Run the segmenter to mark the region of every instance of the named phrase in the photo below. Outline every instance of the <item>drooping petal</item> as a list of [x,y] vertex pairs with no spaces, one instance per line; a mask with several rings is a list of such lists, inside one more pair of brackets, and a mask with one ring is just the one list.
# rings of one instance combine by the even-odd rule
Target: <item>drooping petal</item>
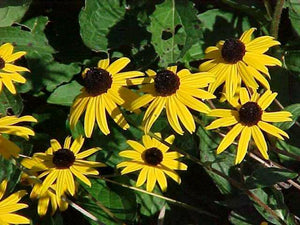
[[110,132],[107,122],[105,107],[105,102],[103,98],[104,95],[101,95],[97,97],[96,118],[97,123],[99,128],[102,132],[103,134],[108,135]]
[[219,145],[217,149],[217,154],[219,154],[225,150],[229,145],[233,143],[235,139],[240,133],[244,127],[244,126],[239,123],[238,123],[230,130],[222,140]]
[[263,134],[259,128],[256,125],[251,127],[252,131],[252,136],[255,143],[263,157],[268,160],[269,158],[268,153],[267,155],[267,150],[268,150],[266,142],[264,137]]
[[85,116],[84,121],[84,128],[86,137],[90,138],[92,134],[95,122],[95,117],[96,117],[95,113],[96,109],[96,97],[91,97],[93,98],[90,98],[89,102],[88,102]]
[[262,121],[259,121],[257,125],[264,131],[282,140],[283,140],[285,139],[281,136],[284,136],[288,138],[289,138],[288,134],[282,130],[276,127],[275,126]]
[[179,122],[178,117],[173,106],[175,103],[173,98],[176,96],[169,96],[171,97],[167,98],[166,105],[166,112],[168,121],[171,126],[178,134],[182,135],[183,133],[183,131]]
[[154,171],[155,172],[155,176],[162,191],[165,192],[167,189],[167,180],[165,174],[162,172],[163,171],[157,168],[155,168]]
[[238,145],[237,153],[236,157],[235,164],[239,164],[244,158],[247,152],[248,146],[251,136],[251,128],[247,126],[245,126],[241,133],[240,138]]
[[146,189],[149,193],[150,192],[153,190],[156,183],[157,177],[156,179],[155,173],[155,169],[154,167],[150,167],[148,170],[147,180]]

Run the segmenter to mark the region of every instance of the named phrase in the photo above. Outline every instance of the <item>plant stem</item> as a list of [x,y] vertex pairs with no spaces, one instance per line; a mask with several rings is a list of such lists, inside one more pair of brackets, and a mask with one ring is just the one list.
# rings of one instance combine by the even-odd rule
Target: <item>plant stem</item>
[[143,193],[159,198],[163,199],[173,204],[192,210],[201,214],[203,214],[207,215],[211,217],[217,218],[218,217],[213,214],[204,210],[197,208],[182,202],[175,200],[174,199],[159,195],[155,193],[149,192],[145,190],[135,187],[114,181],[101,176],[93,176],[104,180],[111,183],[116,184],[123,187],[133,190]]
[[277,0],[277,2],[274,10],[273,17],[271,24],[270,34],[276,39],[278,38],[278,34],[280,21],[283,7],[284,3],[284,0]]

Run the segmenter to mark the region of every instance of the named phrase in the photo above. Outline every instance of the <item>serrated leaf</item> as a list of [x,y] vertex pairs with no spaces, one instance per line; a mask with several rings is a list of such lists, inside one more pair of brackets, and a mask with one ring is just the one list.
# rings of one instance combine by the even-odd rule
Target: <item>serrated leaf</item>
[[108,51],[108,43],[107,36],[110,32],[110,28],[120,21],[124,17],[126,10],[124,5],[118,0],[86,0],[85,7],[81,11],[79,17],[80,30],[80,34],[85,45],[95,51],[99,51],[106,52]]
[[167,0],[161,4],[156,6],[154,13],[150,17],[151,22],[147,29],[152,33],[151,43],[152,43],[157,53],[160,57],[160,64],[163,68],[167,66],[178,61],[182,61],[182,58],[186,53],[195,43],[199,42],[202,34],[200,28],[200,22],[197,17],[197,12],[194,7],[192,2],[188,1],[181,1]]
[[0,3],[0,27],[2,27],[11,26],[14,22],[18,22],[24,15],[28,9],[32,1],[33,0],[2,0]]
[[294,104],[286,107],[282,110],[287,111],[288,111],[292,113],[292,121],[288,122],[285,122],[275,123],[276,126],[283,130],[286,130],[292,127],[298,119],[298,118],[300,115],[300,103],[296,104]]
[[300,2],[297,0],[289,0],[287,4],[289,9],[289,18],[294,29],[300,37]]
[[284,182],[288,180],[288,179],[292,179],[298,176],[298,174],[289,170],[285,169],[273,168],[259,168],[252,173],[250,177],[247,178],[245,182],[247,186],[247,187],[251,188],[264,187],[272,186],[280,182]]
[[55,90],[49,97],[47,100],[48,103],[66,106],[71,106],[75,97],[80,93],[80,89],[83,87],[76,81],[72,81],[71,83],[64,85],[61,86],[56,89]]
[[22,99],[19,94],[14,95],[9,92],[4,86],[3,89],[0,95],[0,113],[2,116],[7,115],[20,115],[23,109],[23,104]]

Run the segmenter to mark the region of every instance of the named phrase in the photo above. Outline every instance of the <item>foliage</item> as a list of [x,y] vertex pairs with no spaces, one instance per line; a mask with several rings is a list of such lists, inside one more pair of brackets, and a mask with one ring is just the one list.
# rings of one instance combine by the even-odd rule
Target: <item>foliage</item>
[[[178,0],[88,0],[60,1],[38,0],[1,0],[0,5],[0,44],[9,42],[13,44],[16,51],[27,51],[26,56],[15,63],[27,67],[31,71],[22,73],[27,80],[26,84],[15,84],[18,94],[14,95],[3,87],[0,96],[0,115],[33,115],[39,123],[29,125],[35,130],[35,136],[26,141],[20,138],[2,134],[20,146],[22,155],[18,158],[7,160],[0,157],[0,180],[9,179],[8,193],[26,188],[30,194],[31,188],[21,183],[22,158],[47,149],[49,140],[55,138],[61,141],[68,135],[75,137],[85,134],[83,125],[80,121],[72,131],[69,124],[70,107],[83,86],[81,74],[85,68],[96,66],[99,59],[109,57],[114,60],[123,56],[132,59],[127,70],[137,70],[141,71],[162,69],[172,65],[187,68],[194,72],[198,72],[200,63],[204,62],[205,49],[221,40],[240,36],[242,32],[252,27],[257,27],[256,36],[268,35],[272,36],[276,35],[282,44],[271,49],[268,53],[284,62],[282,68],[277,67],[270,69],[272,91],[278,92],[278,99],[285,110],[293,114],[291,122],[274,123],[289,134],[289,140],[283,141],[265,135],[268,140],[270,161],[261,162],[254,157],[262,158],[255,148],[250,148],[254,158],[249,154],[241,165],[233,165],[237,147],[233,144],[227,151],[217,155],[215,151],[221,140],[219,131],[209,131],[204,128],[212,120],[205,115],[193,112],[194,117],[198,119],[196,132],[192,134],[177,135],[169,126],[165,114],[161,115],[151,129],[161,133],[164,138],[172,134],[176,136],[172,149],[185,154],[183,160],[188,166],[188,170],[178,172],[182,179],[180,185],[168,179],[168,190],[164,194],[157,186],[152,194],[143,192],[145,185],[135,189],[137,174],[121,175],[115,166],[122,161],[119,152],[130,148],[125,140],[140,141],[143,133],[140,127],[144,112],[138,115],[121,109],[130,125],[128,130],[123,130],[109,118],[108,122],[111,134],[105,137],[95,125],[93,136],[86,140],[84,148],[101,147],[102,151],[91,157],[90,160],[101,161],[109,166],[99,169],[100,176],[91,176],[92,187],[79,182],[77,194],[69,199],[75,204],[74,210],[70,205],[66,212],[58,212],[51,218],[49,212],[46,217],[40,218],[37,213],[36,206],[29,197],[22,200],[31,206],[21,214],[32,219],[32,224],[58,225],[79,224],[126,224],[258,224],[266,220],[269,224],[299,224],[300,210],[299,204],[300,196],[299,184],[300,162],[299,120],[300,110],[299,98],[300,62],[300,4],[298,0],[285,0],[278,26],[278,34],[270,33],[275,20],[273,16],[277,6],[276,1],[262,1],[226,0],[222,1]],[[229,107],[226,103],[212,100],[217,107]],[[269,108],[273,111],[280,109],[280,104],[274,104]],[[290,185],[294,182],[299,188]],[[132,91],[138,89],[134,85]]]

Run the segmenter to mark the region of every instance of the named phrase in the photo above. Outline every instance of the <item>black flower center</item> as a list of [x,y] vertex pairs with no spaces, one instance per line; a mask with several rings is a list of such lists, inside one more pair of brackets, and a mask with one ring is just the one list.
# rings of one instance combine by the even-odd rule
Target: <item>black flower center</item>
[[95,96],[99,95],[103,93],[107,92],[107,90],[111,88],[112,83],[112,79],[111,75],[107,71],[100,68],[92,68],[87,71],[85,76],[84,79],[84,85],[86,89],[86,90],[90,95]]
[[74,154],[71,150],[67,149],[59,149],[53,153],[53,157],[52,162],[55,164],[56,168],[61,169],[66,169],[73,165],[74,161],[75,163],[75,158]]
[[256,125],[261,119],[262,114],[262,110],[260,106],[255,102],[247,102],[240,108],[239,113],[240,122],[245,125],[250,126]]
[[0,58],[0,69],[3,69],[5,66],[5,61],[1,56]]
[[158,165],[163,160],[163,156],[162,152],[158,149],[153,147],[154,148],[150,148],[144,151],[142,155],[142,159],[148,164],[154,166]]
[[241,60],[245,54],[245,46],[240,40],[236,39],[226,39],[225,42],[221,51],[222,56],[225,61],[229,63],[236,63]]
[[161,96],[168,96],[174,94],[179,87],[180,83],[179,77],[171,71],[167,70],[162,71],[158,72],[154,79],[154,84],[156,92]]

